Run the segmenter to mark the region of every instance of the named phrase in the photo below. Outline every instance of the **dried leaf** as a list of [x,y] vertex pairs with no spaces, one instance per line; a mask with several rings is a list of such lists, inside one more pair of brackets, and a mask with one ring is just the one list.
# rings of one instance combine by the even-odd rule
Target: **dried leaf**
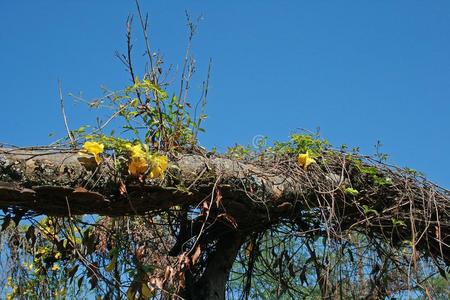
[[250,241],[247,245],[245,251],[247,257],[250,257],[252,255],[254,248],[254,246],[253,241]]
[[178,286],[182,289],[184,289],[186,287],[185,284],[185,273],[181,271],[177,273],[178,277]]
[[126,186],[121,179],[119,182],[119,194],[122,196],[127,194],[127,191]]
[[222,195],[219,188],[218,187],[215,191],[215,202],[218,209],[221,206],[223,197],[222,196]]
[[194,252],[191,258],[192,260],[192,265],[195,265],[199,259],[201,254],[201,249],[200,245],[196,245],[198,246],[196,247]]
[[88,190],[82,187],[76,187],[73,192],[74,193],[83,192],[81,193],[89,192]]
[[127,300],[131,300],[135,299],[136,292],[134,287],[132,284],[128,289],[126,293],[127,299]]
[[[164,276],[164,282],[168,281],[167,280],[171,279],[171,275],[173,272],[173,268],[169,266],[167,267],[166,268]],[[159,286],[156,283],[155,281],[156,286]],[[163,286],[159,287],[159,288],[163,288],[161,287]]]
[[209,203],[206,201],[205,200],[202,204],[202,209],[206,211],[206,212],[209,211]]
[[109,264],[105,267],[105,271],[110,272],[108,273],[112,273],[114,270],[116,266],[117,260],[117,256],[114,256]]
[[141,260],[141,259],[145,253],[145,246],[143,245],[139,247],[138,247],[135,253],[135,255],[137,259],[137,260]]
[[155,282],[155,286],[159,289],[161,289],[159,290],[163,289],[163,281],[161,279],[157,278],[156,278]]
[[145,299],[149,299],[155,296],[155,289],[153,288],[148,287],[147,283],[142,283],[141,289],[141,293],[144,298]]
[[232,228],[237,229],[238,227],[238,225],[235,219],[231,216],[226,213],[222,213],[218,215],[217,218],[218,219],[225,222],[227,224],[231,225]]

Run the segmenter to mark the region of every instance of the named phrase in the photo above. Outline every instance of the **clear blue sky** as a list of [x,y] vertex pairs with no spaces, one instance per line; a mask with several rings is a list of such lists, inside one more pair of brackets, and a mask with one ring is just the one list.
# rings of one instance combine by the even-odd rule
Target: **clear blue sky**
[[[201,0],[157,1],[141,0],[143,8],[150,15],[153,48],[164,53],[167,63],[180,64],[186,40],[185,8],[194,16],[200,14],[204,17],[195,40],[194,52],[199,64],[198,80],[203,78],[208,58],[213,58],[213,70],[208,109],[207,133],[201,137],[201,143],[208,147],[217,146],[222,150],[235,143],[251,144],[254,135],[267,135],[273,140],[285,139],[298,128],[313,130],[320,126],[322,135],[336,145],[360,146],[364,152],[371,154],[378,139],[384,144],[383,151],[391,155],[390,162],[422,171],[431,179],[445,187],[450,187],[450,5],[449,1],[384,0],[374,1],[211,1]],[[134,1],[73,1],[22,1],[0,1],[0,141],[20,145],[47,144],[53,140],[47,134],[54,131],[60,136],[65,133],[57,95],[57,79],[62,79],[64,92],[82,92],[86,98],[99,97],[101,84],[115,90],[129,84],[128,76],[114,54],[116,50],[125,51],[125,22],[127,15],[135,10]],[[66,109],[72,129],[84,124],[93,124],[95,112],[89,112],[81,103],[74,103],[66,96]]]

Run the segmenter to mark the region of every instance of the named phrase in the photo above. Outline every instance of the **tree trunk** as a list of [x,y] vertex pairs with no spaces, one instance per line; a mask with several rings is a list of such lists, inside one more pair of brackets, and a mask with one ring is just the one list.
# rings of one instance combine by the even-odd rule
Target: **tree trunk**
[[215,250],[208,258],[206,268],[202,275],[199,279],[192,278],[188,273],[186,285],[187,299],[192,300],[224,300],[226,285],[233,263],[235,260],[242,243],[242,238],[238,233],[232,232],[226,234],[218,239]]

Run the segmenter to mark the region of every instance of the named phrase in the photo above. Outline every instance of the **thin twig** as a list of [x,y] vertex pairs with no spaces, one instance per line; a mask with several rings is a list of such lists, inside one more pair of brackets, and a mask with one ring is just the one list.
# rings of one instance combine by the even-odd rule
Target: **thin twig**
[[58,80],[58,89],[60,101],[61,109],[61,111],[63,115],[64,123],[68,136],[71,142],[71,146],[74,148],[76,148],[76,141],[72,133],[69,128],[67,118],[65,111],[64,104],[64,100],[62,92],[61,82],[62,81]]

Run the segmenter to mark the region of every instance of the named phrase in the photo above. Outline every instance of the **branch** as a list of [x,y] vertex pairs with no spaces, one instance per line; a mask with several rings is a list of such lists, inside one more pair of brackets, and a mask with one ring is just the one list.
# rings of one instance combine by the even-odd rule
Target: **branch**
[[[140,182],[126,174],[117,174],[112,158],[105,157],[99,167],[92,158],[82,157],[76,151],[43,148],[15,149],[0,148],[0,208],[11,211],[29,211],[39,214],[62,216],[83,214],[118,215],[134,215],[154,211],[167,210],[175,206],[186,208],[204,207],[214,210],[205,222],[209,225],[220,223],[243,232],[257,232],[283,222],[296,225],[300,231],[325,232],[327,237],[335,239],[345,238],[346,231],[351,230],[362,232],[373,238],[381,237],[393,245],[400,247],[408,240],[414,252],[418,249],[435,260],[442,259],[445,263],[450,264],[450,201],[448,192],[426,181],[412,178],[383,165],[376,165],[376,175],[361,173],[347,154],[333,152],[324,156],[322,162],[310,165],[307,171],[299,167],[294,158],[282,156],[247,162],[221,157],[205,157],[197,155],[181,154],[170,157],[171,165],[164,180],[147,180]],[[358,195],[349,195],[345,189],[350,186],[358,190]],[[389,184],[380,182],[380,178],[389,178]],[[221,181],[215,186],[218,177]]]

